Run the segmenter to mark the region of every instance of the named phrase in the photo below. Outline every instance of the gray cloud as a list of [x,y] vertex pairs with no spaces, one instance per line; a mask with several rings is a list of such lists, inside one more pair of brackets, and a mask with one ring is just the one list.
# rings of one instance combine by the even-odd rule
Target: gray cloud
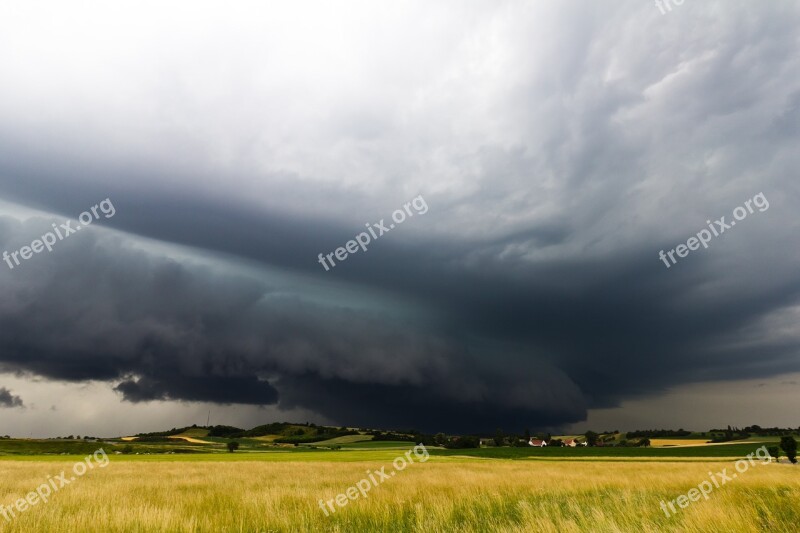
[[[512,422],[502,411],[510,408],[549,423],[562,416],[575,421],[584,413],[582,394],[566,375],[546,360],[510,354],[501,356],[466,342],[440,326],[430,327],[391,308],[390,300],[354,305],[334,299],[329,303],[283,285],[281,289],[240,274],[220,272],[216,268],[160,257],[118,233],[101,230],[72,235],[49,254],[36,256],[2,276],[0,282],[6,298],[0,308],[0,361],[6,370],[30,372],[56,380],[109,380],[126,401],[174,400],[307,407],[331,418],[343,415],[336,405],[357,406],[368,390],[375,396],[370,403],[348,413],[357,419],[374,421],[382,406],[397,403],[395,395],[386,393],[398,390],[421,405],[427,397],[439,406],[425,423],[449,423],[454,428],[472,417],[465,409],[476,405],[494,417]],[[49,220],[36,218],[19,225],[5,218],[0,237],[7,249],[15,249],[29,235],[39,235],[51,225]],[[535,377],[518,374],[521,367],[537,373]],[[411,420],[386,418],[389,423]],[[495,366],[504,358],[508,366]],[[481,359],[491,354],[492,363]]]
[[[87,27],[65,64],[53,64],[30,40],[48,27],[0,24],[0,49],[18,49],[47,84],[0,56],[0,124],[0,196],[16,203],[71,217],[109,196],[118,212],[103,224],[119,231],[86,233],[0,277],[0,366],[59,380],[107,380],[126,401],[203,401],[304,408],[341,422],[457,429],[562,425],[581,420],[589,408],[604,408],[691,382],[777,376],[798,371],[796,212],[798,57],[795,33],[800,11],[789,3],[690,2],[664,16],[651,3],[480,3],[468,9],[412,4],[386,15],[363,5],[365,20],[337,38],[335,13],[315,13],[318,34],[285,32],[279,27],[300,15],[288,7],[264,17],[235,11],[219,15],[219,44],[187,33],[178,47],[124,47],[140,39],[121,28],[96,59],[112,73],[91,69],[85,79],[64,74],[101,34]],[[320,269],[316,254],[332,250],[419,193],[431,207],[328,273]],[[667,271],[657,257],[762,190],[772,205]],[[50,219],[21,221],[0,218],[0,239],[8,251],[23,246],[49,227]],[[162,18],[151,23],[163,41]]]
[[23,407],[23,403],[22,399],[18,396],[14,395],[7,389],[3,387],[0,387],[0,407],[10,408],[15,407]]

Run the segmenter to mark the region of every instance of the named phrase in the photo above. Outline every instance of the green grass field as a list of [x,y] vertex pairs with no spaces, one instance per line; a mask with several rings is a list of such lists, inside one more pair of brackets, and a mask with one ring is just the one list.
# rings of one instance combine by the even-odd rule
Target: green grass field
[[371,442],[373,438],[371,435],[348,435],[334,438],[313,443],[311,445],[319,447],[328,447],[332,446],[349,447],[358,444]]
[[[751,444],[730,444],[711,446],[669,447],[660,448],[654,447],[579,447],[575,448],[557,447],[533,448],[529,447],[515,448],[506,447],[457,450],[434,450],[430,452],[435,455],[454,456],[487,457],[510,459],[539,459],[556,458],[560,459],[581,458],[680,458],[741,457],[759,448],[763,443]],[[776,444],[777,440],[770,443]]]
[[[431,448],[431,454],[442,456],[466,456],[480,458],[522,459],[551,458],[571,459],[588,458],[625,458],[740,457],[763,445],[776,445],[778,438],[753,438],[747,443],[735,442],[717,445],[677,447],[673,446],[655,447],[556,447],[534,448],[489,447],[474,449],[457,449],[451,450]],[[228,455],[226,445],[229,440],[198,433],[193,437],[210,443],[202,444],[167,438],[162,442],[148,442],[144,443],[114,439],[95,442],[49,439],[0,439],[0,457],[24,455],[35,456],[54,456],[88,454],[101,447],[111,454],[124,451],[133,455],[194,454],[201,456],[211,453]],[[289,445],[276,445],[264,440],[253,438],[235,439],[241,446],[238,454],[255,452],[262,453],[294,453],[317,452],[336,446],[342,448],[336,453],[344,453],[350,450],[406,449],[414,445],[409,441],[375,441],[366,435],[349,435],[328,440],[295,446]]]

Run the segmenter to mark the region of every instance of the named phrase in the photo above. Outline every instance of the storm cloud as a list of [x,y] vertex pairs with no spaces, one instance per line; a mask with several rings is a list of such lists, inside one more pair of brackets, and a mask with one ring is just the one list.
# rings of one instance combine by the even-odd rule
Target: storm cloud
[[[800,86],[800,56],[795,35],[800,9],[788,3],[694,2],[664,15],[647,2],[509,2],[435,6],[413,3],[388,9],[353,2],[354,20],[321,5],[313,14],[248,4],[218,14],[201,4],[176,28],[179,12],[144,4],[133,15],[133,28],[149,28],[154,38],[145,41],[114,8],[97,4],[93,21],[42,18],[22,6],[0,18],[0,50],[14,49],[27,66],[0,52],[0,192],[19,213],[0,217],[0,244],[11,253],[105,198],[113,199],[116,214],[13,269],[0,268],[0,370],[54,380],[106,382],[124,402],[173,401],[303,408],[337,423],[456,431],[558,427],[584,420],[589,409],[609,408],[684,384],[774,377],[798,372],[800,286],[796,213]],[[328,273],[316,260],[421,193],[430,207],[425,216],[413,217]],[[658,257],[761,192],[771,204],[667,270]],[[52,57],[61,36],[81,35]]]

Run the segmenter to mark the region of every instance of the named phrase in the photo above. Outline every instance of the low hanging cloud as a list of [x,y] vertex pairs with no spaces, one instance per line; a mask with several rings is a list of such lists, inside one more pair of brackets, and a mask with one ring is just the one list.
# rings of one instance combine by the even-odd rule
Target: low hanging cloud
[[[385,271],[403,264],[395,279],[428,303],[401,312],[398,297],[368,296],[357,286],[327,288],[321,279],[313,289],[280,273],[262,281],[226,260],[213,262],[158,254],[125,234],[100,229],[81,234],[50,254],[38,256],[0,278],[5,299],[0,305],[0,366],[57,380],[109,382],[126,402],[174,400],[305,408],[341,423],[449,431],[524,427],[552,427],[583,420],[589,407],[601,407],[699,377],[736,379],[756,374],[771,375],[798,369],[788,356],[798,339],[779,333],[791,319],[782,308],[797,297],[797,288],[771,280],[775,299],[766,305],[763,289],[738,293],[732,307],[727,282],[705,295],[703,306],[694,301],[691,279],[708,276],[695,268],[667,278],[657,262],[622,257],[597,266],[564,263],[559,267],[526,267],[514,261],[504,265],[488,260],[453,267],[439,274],[430,250],[439,255],[446,246],[418,247],[408,257],[390,250],[372,255]],[[5,217],[0,224],[0,242],[11,248],[50,225],[51,219],[33,218],[21,224]],[[449,243],[449,257],[469,253]],[[520,277],[521,267],[536,275]],[[670,333],[662,329],[661,322],[672,324]],[[761,357],[751,357],[755,346]]]
[[[478,351],[445,330],[416,323],[396,310],[390,300],[377,298],[365,308],[336,299],[325,303],[311,294],[276,286],[199,262],[166,258],[148,251],[118,232],[98,230],[81,233],[51,253],[35,257],[0,278],[5,299],[0,305],[0,368],[58,380],[110,382],[125,401],[177,400],[308,408],[332,419],[380,425],[459,428],[471,420],[488,428],[495,424],[517,424],[519,416],[548,424],[581,419],[586,408],[580,389],[548,360],[495,354],[490,364],[485,349]],[[34,218],[20,224],[6,217],[0,221],[0,243],[12,248],[51,225],[50,219]],[[427,404],[430,414],[422,417],[413,414]],[[519,374],[520,367],[536,371],[536,377]],[[508,360],[507,366],[499,365],[500,357]]]

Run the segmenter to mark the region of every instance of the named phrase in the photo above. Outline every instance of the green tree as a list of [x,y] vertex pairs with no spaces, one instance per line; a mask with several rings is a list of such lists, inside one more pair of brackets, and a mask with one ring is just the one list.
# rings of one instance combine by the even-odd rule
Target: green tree
[[504,443],[505,438],[504,435],[503,431],[501,429],[497,429],[495,434],[494,441],[496,446],[502,446]]
[[528,447],[529,445],[529,438],[525,440],[522,439],[514,435],[512,443],[512,446],[519,447]]
[[797,451],[797,443],[795,439],[791,436],[785,436],[781,438],[780,445],[781,448],[786,455],[790,462],[794,464],[797,463],[796,455]]
[[437,433],[434,437],[434,441],[436,445],[440,446],[444,446],[447,442],[447,438],[445,434],[443,433]]
[[777,446],[771,446],[767,448],[768,455],[769,454],[775,461],[779,461],[780,451],[781,451],[779,447]]
[[235,441],[231,441],[227,443],[228,452],[229,450],[230,454],[239,449],[239,443]]
[[585,436],[588,446],[595,446],[597,443],[598,438],[598,434],[592,431],[587,431],[584,436]]

